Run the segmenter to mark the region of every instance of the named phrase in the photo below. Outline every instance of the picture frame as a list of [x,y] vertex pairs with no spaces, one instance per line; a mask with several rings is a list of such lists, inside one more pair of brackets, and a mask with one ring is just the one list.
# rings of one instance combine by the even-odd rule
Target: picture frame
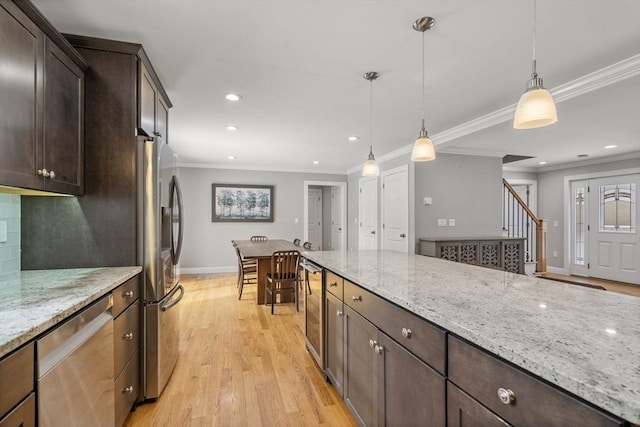
[[215,183],[212,186],[212,222],[274,222],[274,208],[273,204],[274,190],[274,185],[219,184]]

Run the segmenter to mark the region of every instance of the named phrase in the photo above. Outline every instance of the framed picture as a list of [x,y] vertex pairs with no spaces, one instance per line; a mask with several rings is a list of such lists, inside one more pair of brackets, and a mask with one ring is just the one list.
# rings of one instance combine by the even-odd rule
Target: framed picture
[[274,218],[273,213],[273,198],[274,186],[270,185],[246,185],[224,184],[212,184],[212,222],[273,222]]

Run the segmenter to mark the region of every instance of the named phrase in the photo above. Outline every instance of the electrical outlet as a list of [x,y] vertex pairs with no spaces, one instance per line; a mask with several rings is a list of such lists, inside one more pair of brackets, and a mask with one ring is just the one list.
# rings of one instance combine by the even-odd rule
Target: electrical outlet
[[446,227],[447,225],[447,220],[445,219],[438,219],[438,223],[437,221],[438,227]]
[[553,251],[553,257],[558,257],[558,252],[557,251]]
[[559,226],[559,222],[557,221],[553,221],[553,227],[557,227]]
[[298,218],[294,218],[294,223],[297,224],[298,224],[299,220]]
[[432,205],[432,198],[430,197],[424,197],[423,199],[423,203],[425,206],[429,206]]
[[455,225],[455,219],[449,219],[448,221],[448,225],[451,227],[455,227],[456,223]]
[[2,220],[1,222],[0,220],[0,243],[5,243],[7,240],[7,222],[6,220]]

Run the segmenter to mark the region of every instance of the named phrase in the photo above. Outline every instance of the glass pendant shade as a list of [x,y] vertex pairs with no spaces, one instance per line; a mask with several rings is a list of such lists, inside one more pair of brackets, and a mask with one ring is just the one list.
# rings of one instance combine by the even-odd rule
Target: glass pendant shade
[[516,129],[531,129],[545,126],[558,122],[557,113],[554,101],[548,90],[542,87],[530,89],[523,93],[517,105],[514,117],[513,127]]
[[380,173],[379,167],[376,161],[372,152],[372,147],[370,147],[370,151],[368,159],[365,162],[363,167],[362,176],[378,176]]
[[435,152],[433,144],[430,138],[427,136],[426,131],[422,130],[419,136],[416,140],[413,146],[411,156],[411,161],[430,161],[435,159]]

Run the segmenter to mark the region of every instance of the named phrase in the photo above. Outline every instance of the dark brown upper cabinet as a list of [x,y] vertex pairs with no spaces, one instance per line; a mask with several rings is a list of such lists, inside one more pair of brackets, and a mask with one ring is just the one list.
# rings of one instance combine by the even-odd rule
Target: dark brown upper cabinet
[[82,58],[50,24],[31,3],[25,0],[0,0],[0,94],[0,152],[0,185],[78,195],[83,193],[83,155],[84,71],[88,67]]
[[153,76],[143,62],[140,62],[140,82],[139,111],[140,109],[139,127],[147,136],[154,136],[168,143],[168,118],[170,103],[163,96],[157,85]]

